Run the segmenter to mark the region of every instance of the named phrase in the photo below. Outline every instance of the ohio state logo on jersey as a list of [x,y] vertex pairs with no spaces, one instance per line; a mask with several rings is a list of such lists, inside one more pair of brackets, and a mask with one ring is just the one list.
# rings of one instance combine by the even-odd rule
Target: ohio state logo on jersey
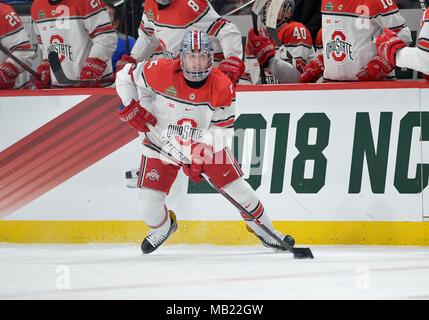
[[332,35],[331,40],[327,42],[326,47],[326,54],[328,59],[333,58],[337,62],[343,62],[348,56],[353,61],[352,52],[352,44],[347,41],[347,38],[344,32],[340,30],[336,30]]
[[168,124],[167,137],[169,138],[174,136],[174,137],[179,144],[185,146],[189,146],[195,141],[200,139],[202,135],[202,130],[197,128],[197,124],[195,120],[187,118],[182,118],[175,124]]
[[51,44],[54,48],[58,55],[61,63],[67,58],[71,61],[73,61],[72,53],[70,45],[64,44],[64,40],[61,36],[57,35],[52,35],[50,39]]

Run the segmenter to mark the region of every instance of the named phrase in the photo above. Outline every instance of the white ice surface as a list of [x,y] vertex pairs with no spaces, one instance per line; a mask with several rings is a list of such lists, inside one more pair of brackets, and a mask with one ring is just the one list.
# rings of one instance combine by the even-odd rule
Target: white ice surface
[[170,245],[164,245],[150,255],[142,255],[138,244],[84,244],[80,245],[52,244],[0,244],[0,300],[11,299],[105,299],[198,300],[274,299],[429,299],[429,247],[345,246],[311,246],[315,260],[295,260],[290,253],[274,252],[261,246]]

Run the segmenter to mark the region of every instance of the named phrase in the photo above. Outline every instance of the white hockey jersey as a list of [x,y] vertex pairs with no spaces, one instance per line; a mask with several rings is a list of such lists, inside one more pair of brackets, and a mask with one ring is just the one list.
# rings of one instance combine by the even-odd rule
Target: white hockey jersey
[[[13,8],[6,4],[0,3],[0,41],[1,45],[24,63],[31,67],[31,58],[34,52],[33,51],[26,32],[19,17],[13,9]],[[29,74],[23,68],[0,50],[0,63],[9,62],[16,66],[20,73],[15,82],[14,88],[19,89],[28,87],[29,83]]]
[[[104,3],[100,0],[63,0],[59,5],[51,5],[48,0],[35,0],[32,6],[31,12],[34,23],[34,28],[38,43],[42,51],[42,59],[47,59],[48,55],[47,49],[53,45],[59,56],[65,75],[71,79],[78,79],[82,68],[87,58],[90,57],[98,58],[106,62],[107,68],[103,74],[103,78],[112,75],[112,69],[111,58],[116,48],[118,39],[115,31],[112,25]],[[54,75],[51,73],[52,85],[59,85]]]
[[323,0],[321,9],[322,13],[322,32],[324,59],[325,70],[323,76],[324,80],[339,81],[353,81],[357,80],[356,74],[377,54],[376,46],[373,42],[374,38],[383,31],[384,28],[388,28],[397,33],[402,40],[409,44],[412,42],[410,29],[405,24],[405,20],[401,15],[397,6],[394,0]]
[[411,48],[407,47],[399,50],[396,54],[396,63],[398,67],[406,67],[411,69],[416,70],[428,75],[429,73],[429,9],[426,10],[422,18],[421,30],[420,30],[418,38],[416,47]]
[[[277,32],[278,39],[284,44],[276,50],[276,58],[283,60],[288,60],[285,51],[287,50],[295,60],[293,63],[302,65],[303,66],[309,62],[314,55],[313,41],[310,33],[306,26],[299,22],[291,21],[280,28]],[[261,83],[260,76],[260,70],[258,61],[250,52],[248,48],[248,43],[246,43],[245,49],[246,55],[245,59],[246,71],[250,76],[253,84]],[[267,83],[277,84],[279,82],[273,74],[266,69],[265,70],[265,75]],[[266,33],[266,31],[261,27],[260,34]],[[273,45],[276,45],[273,40]]]
[[213,41],[215,67],[225,58],[231,56],[235,56],[241,59],[243,56],[241,33],[235,25],[227,20],[219,16],[207,0],[175,0],[166,8],[160,10],[157,3],[153,0],[146,0],[142,19],[139,30],[139,36],[131,54],[138,62],[149,59],[152,53],[160,43],[165,59],[173,59],[178,57],[180,47],[185,33],[189,30],[198,29],[206,32]]
[[[230,140],[234,132],[233,128],[235,117],[235,92],[230,81],[224,74],[214,67],[203,86],[197,89],[192,88],[186,83],[180,65],[180,59],[170,60],[160,59],[151,61],[146,61],[139,63],[133,68],[133,64],[127,64],[122,70],[117,73],[116,82],[116,90],[124,105],[128,105],[132,99],[140,101],[141,106],[151,112],[157,119],[157,129],[188,157],[190,156],[190,145],[197,141],[213,145],[215,152],[221,150],[226,146],[230,146]],[[153,151],[145,142],[145,136],[142,132],[144,150],[142,154],[154,158],[161,158],[158,152]]]

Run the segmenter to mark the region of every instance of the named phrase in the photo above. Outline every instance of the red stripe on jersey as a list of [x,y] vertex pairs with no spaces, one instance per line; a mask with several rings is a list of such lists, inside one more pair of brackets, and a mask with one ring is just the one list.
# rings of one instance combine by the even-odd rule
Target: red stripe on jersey
[[234,119],[230,119],[230,120],[223,122],[214,123],[213,125],[217,126],[218,127],[224,127],[229,126],[234,124]]
[[221,19],[220,21],[216,22],[209,32],[210,37],[211,36],[214,36],[216,33],[227,21],[226,19]]
[[114,30],[113,26],[111,25],[107,25],[109,26],[102,27],[95,30],[90,34],[90,38],[92,39],[93,38],[99,34],[103,32],[108,31]]
[[134,84],[135,82],[135,81],[133,73],[133,68],[132,67],[130,68],[128,73],[129,73],[131,78]]
[[429,49],[429,40],[425,40],[421,39],[419,40],[417,45],[427,49]]
[[32,49],[32,47],[30,43],[26,44],[25,44],[17,47],[12,50],[11,52],[20,51],[18,50]]
[[226,57],[222,54],[214,54],[213,56],[215,60],[224,60],[225,58]]

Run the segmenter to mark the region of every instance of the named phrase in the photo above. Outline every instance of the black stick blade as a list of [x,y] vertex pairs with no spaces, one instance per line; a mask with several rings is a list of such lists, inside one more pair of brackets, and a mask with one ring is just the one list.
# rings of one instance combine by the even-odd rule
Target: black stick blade
[[310,248],[293,248],[292,253],[293,251],[294,259],[313,259],[314,257]]

